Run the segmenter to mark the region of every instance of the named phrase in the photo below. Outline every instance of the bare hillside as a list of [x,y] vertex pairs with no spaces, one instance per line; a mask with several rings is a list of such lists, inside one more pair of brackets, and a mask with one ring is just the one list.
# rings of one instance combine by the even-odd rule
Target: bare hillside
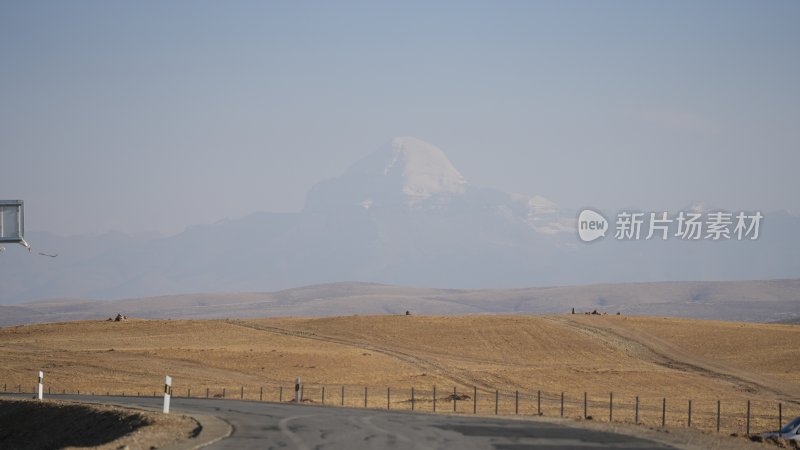
[[35,302],[12,306],[0,306],[0,326],[20,324],[108,318],[120,313],[133,317],[160,319],[204,319],[303,316],[334,316],[358,314],[400,314],[408,310],[416,314],[439,315],[496,314],[547,314],[569,312],[573,307],[579,312],[599,311],[613,314],[663,316],[754,322],[770,322],[800,319],[800,279],[729,282],[673,282],[610,284],[512,289],[470,289],[466,290],[419,288],[363,283],[337,283],[304,287],[269,293],[194,294],[107,301],[75,300],[56,300]]

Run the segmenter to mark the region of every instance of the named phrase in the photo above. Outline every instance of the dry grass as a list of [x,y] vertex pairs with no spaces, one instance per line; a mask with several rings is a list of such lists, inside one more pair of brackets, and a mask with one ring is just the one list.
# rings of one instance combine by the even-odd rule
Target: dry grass
[[752,400],[752,430],[775,428],[778,400],[784,402],[784,417],[800,414],[800,372],[793,369],[799,356],[800,326],[772,325],[623,316],[556,315],[552,316],[473,316],[451,317],[396,316],[359,316],[320,318],[283,318],[231,321],[173,321],[79,322],[28,326],[0,329],[0,388],[5,382],[9,391],[32,390],[39,368],[46,372],[46,385],[56,392],[151,394],[161,391],[165,373],[175,378],[175,395],[220,395],[226,388],[226,396],[238,398],[244,385],[245,398],[263,400],[277,400],[280,385],[284,387],[284,401],[296,375],[305,382],[304,397],[319,403],[322,399],[321,386],[326,386],[326,403],[341,403],[341,386],[345,386],[345,404],[364,406],[364,386],[368,386],[368,406],[387,407],[387,385],[392,387],[388,400],[393,408],[410,408],[410,389],[415,388],[415,408],[433,409],[432,386],[437,386],[438,410],[452,410],[454,404],[445,399],[454,389],[470,397],[455,405],[460,412],[472,412],[473,385],[478,388],[478,413],[494,414],[496,389],[500,391],[499,413],[514,414],[516,407],[515,391],[520,391],[519,413],[537,413],[537,391],[542,390],[542,413],[560,416],[560,392],[565,392],[565,416],[583,416],[583,392],[589,392],[589,415],[608,421],[609,393],[614,392],[614,420],[632,420],[635,395],[640,396],[641,420],[660,425],[662,398],[668,398],[667,422],[672,425],[686,425],[689,399],[693,401],[693,425],[714,429],[717,399],[723,402],[723,430],[743,432],[747,399]]
[[23,448],[31,450],[61,448],[91,448],[99,450],[108,450],[126,448],[130,450],[151,449],[170,445],[189,438],[198,432],[198,423],[191,418],[179,415],[165,415],[146,411],[120,408],[112,406],[75,403],[54,400],[40,401],[0,398],[0,448]]

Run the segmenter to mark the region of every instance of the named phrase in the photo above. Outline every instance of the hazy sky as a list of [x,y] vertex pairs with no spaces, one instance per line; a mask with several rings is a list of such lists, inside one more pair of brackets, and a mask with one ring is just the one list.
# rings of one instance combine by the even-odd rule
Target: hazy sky
[[242,217],[254,211],[300,211],[307,191],[316,182],[339,175],[346,167],[395,136],[413,135],[439,146],[472,184],[528,194],[539,194],[567,207],[678,209],[696,199],[727,209],[800,209],[800,1],[458,2],[128,2],[0,2],[0,199],[25,199],[27,230],[77,234],[111,231],[177,233],[189,225]]

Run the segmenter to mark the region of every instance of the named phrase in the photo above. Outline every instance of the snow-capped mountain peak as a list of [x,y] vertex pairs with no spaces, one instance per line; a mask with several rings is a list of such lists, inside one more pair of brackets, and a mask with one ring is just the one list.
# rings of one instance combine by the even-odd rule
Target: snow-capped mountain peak
[[425,199],[437,194],[454,194],[463,193],[467,183],[464,177],[452,164],[442,150],[424,141],[411,137],[398,137],[391,140],[388,144],[377,152],[385,156],[387,161],[382,170],[383,176],[390,177],[394,174],[398,174],[403,178],[402,190],[403,194],[409,197],[410,201]]
[[396,205],[417,206],[432,198],[443,200],[450,196],[464,193],[467,189],[467,183],[464,177],[452,164],[442,150],[431,144],[412,137],[396,137],[346,170],[342,176],[317,184],[310,193],[306,205],[306,209],[325,209],[356,206],[366,209]]
[[446,211],[466,217],[471,215],[476,223],[486,220],[489,211],[495,211],[510,222],[525,226],[540,234],[556,234],[573,230],[573,217],[563,218],[557,204],[539,195],[508,194],[494,189],[469,186],[463,176],[453,165],[442,150],[431,144],[412,137],[396,137],[349,168],[339,177],[319,183],[312,188],[306,201],[306,211],[313,212],[332,211],[345,212],[357,208],[362,211],[385,211],[391,208]]

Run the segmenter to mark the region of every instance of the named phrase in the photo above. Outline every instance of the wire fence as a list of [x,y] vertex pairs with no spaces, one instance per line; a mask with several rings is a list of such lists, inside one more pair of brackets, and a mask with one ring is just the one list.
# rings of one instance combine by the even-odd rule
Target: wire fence
[[[769,400],[668,398],[655,395],[639,396],[625,394],[570,391],[552,392],[531,389],[514,391],[463,386],[402,387],[304,384],[248,386],[182,386],[177,382],[173,387],[173,397],[244,400],[270,402],[296,402],[333,406],[438,413],[513,416],[543,416],[638,424],[657,427],[689,427],[707,431],[743,435],[751,435],[778,429],[788,420],[800,415],[800,405]],[[99,389],[84,391],[44,385],[45,395],[73,394],[117,396],[162,396],[164,391],[159,388],[145,391],[141,389],[121,390]],[[3,393],[37,393],[37,385],[2,384]]]

